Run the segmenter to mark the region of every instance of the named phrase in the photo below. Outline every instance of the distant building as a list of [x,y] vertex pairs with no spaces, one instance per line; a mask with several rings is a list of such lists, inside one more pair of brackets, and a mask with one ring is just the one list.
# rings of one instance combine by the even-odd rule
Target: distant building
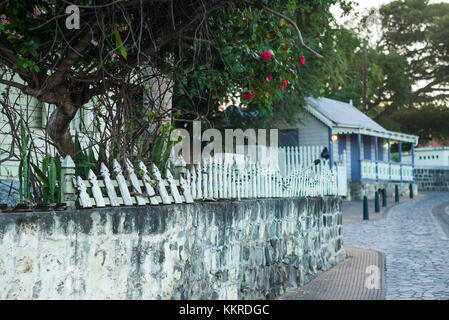
[[[441,147],[428,147],[416,148],[414,151],[415,166],[420,167],[449,167],[449,146],[445,146]],[[403,152],[403,159],[410,161],[412,156],[410,152]]]
[[[339,160],[344,152],[346,153],[347,178],[349,183],[347,198],[359,199],[365,195],[373,199],[375,190],[386,188],[389,196],[393,195],[394,185],[399,184],[402,195],[407,193],[409,184],[414,181],[414,162],[413,151],[418,142],[418,136],[387,130],[350,104],[327,98],[316,98],[308,97],[306,107],[307,113],[301,118],[301,122],[293,125],[283,124],[279,126],[279,145],[284,146],[292,146],[323,145],[329,148],[331,156],[331,163]],[[399,159],[395,162],[391,156],[391,144],[397,144]],[[403,157],[402,148],[405,143],[410,144],[411,155],[408,159]]]

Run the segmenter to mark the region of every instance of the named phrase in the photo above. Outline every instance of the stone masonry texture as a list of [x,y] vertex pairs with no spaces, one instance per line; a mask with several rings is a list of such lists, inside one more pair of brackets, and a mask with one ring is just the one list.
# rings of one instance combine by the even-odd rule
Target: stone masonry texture
[[425,191],[430,191],[445,192],[449,191],[449,169],[442,169],[420,168],[415,168],[415,178],[420,190]]
[[294,288],[304,284],[321,272],[327,270],[345,258],[341,233],[341,200],[333,197],[267,199],[209,202],[175,205],[107,208],[60,212],[18,213],[0,213],[0,299],[272,299],[283,294],[287,288]]
[[[385,188],[387,193],[387,197],[391,197],[394,198],[395,194],[395,186],[398,186],[399,195],[402,197],[409,196],[409,188],[410,182],[394,182],[372,181],[355,181],[350,183],[351,196],[351,200],[363,200],[363,196],[366,195],[369,200],[373,200],[375,197],[375,192],[379,190]],[[412,183],[414,195],[418,195],[418,188],[421,192],[421,188],[416,183]]]

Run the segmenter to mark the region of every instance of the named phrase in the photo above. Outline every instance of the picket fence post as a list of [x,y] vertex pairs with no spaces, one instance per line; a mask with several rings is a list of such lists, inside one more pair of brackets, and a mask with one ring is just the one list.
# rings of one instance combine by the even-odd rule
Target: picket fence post
[[67,209],[71,210],[75,208],[76,195],[75,194],[75,185],[73,182],[75,175],[75,164],[72,159],[68,154],[64,159],[61,164],[61,175],[60,180],[61,184],[60,191],[60,198],[61,202],[66,204]]

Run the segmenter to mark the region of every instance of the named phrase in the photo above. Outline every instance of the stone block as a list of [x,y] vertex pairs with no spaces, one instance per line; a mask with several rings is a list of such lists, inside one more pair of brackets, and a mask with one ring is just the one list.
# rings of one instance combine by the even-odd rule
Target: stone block
[[[311,198],[265,199],[209,203],[199,202],[189,205],[176,204],[160,206],[121,207],[46,213],[20,213],[0,215],[0,249],[4,254],[0,259],[0,276],[5,287],[0,291],[0,299],[132,299],[248,299],[273,298],[287,287],[302,284],[316,274],[317,270],[329,268],[342,259],[341,224],[340,199],[329,197],[323,198]],[[34,276],[32,281],[24,280],[29,275]],[[76,283],[78,287],[73,290],[68,287]]]

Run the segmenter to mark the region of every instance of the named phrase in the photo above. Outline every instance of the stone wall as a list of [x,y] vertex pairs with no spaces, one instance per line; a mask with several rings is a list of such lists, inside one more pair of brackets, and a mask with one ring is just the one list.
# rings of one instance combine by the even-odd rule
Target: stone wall
[[[379,189],[386,189],[387,197],[395,197],[395,186],[398,185],[399,193],[400,197],[409,197],[409,188],[410,182],[393,182],[371,181],[365,181],[361,182],[359,181],[350,182],[351,200],[362,200],[365,194],[369,200],[375,199],[375,192]],[[422,189],[415,183],[412,184],[414,195],[418,195],[418,190]]]
[[19,181],[15,180],[12,180],[0,179],[0,204],[6,204],[10,206],[15,206],[20,200],[20,195],[18,191],[20,187]]
[[176,205],[108,208],[61,212],[23,213],[0,213],[0,299],[271,299],[284,293],[286,288],[302,285],[320,272],[331,267],[345,258],[341,234],[341,200],[333,197],[320,198],[295,198],[210,202]]
[[445,192],[449,191],[449,168],[415,168],[415,179],[418,185],[420,190],[427,191],[432,191]]

